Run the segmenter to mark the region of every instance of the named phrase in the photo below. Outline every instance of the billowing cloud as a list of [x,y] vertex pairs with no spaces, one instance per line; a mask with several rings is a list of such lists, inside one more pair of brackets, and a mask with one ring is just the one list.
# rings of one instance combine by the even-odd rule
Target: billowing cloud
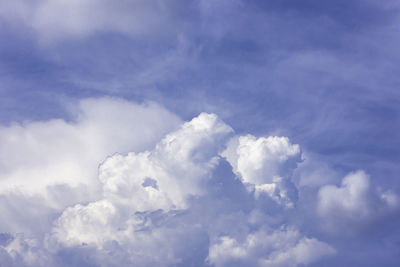
[[368,227],[370,223],[383,219],[387,216],[399,210],[399,201],[396,195],[390,192],[380,192],[371,186],[369,177],[364,171],[358,171],[349,174],[343,178],[340,187],[332,185],[323,186],[319,191],[318,196],[318,213],[324,220],[330,230],[339,231],[346,229],[354,232],[354,226],[358,229]]
[[[232,129],[212,114],[203,114],[184,124],[178,130],[167,135],[153,150],[140,153],[130,153],[126,156],[116,155],[107,159],[100,168],[99,178],[103,186],[103,199],[84,206],[79,204],[66,210],[56,222],[51,237],[64,246],[92,246],[103,252],[114,241],[124,248],[132,263],[138,262],[139,255],[138,249],[147,255],[147,259],[141,259],[147,264],[164,265],[181,263],[182,257],[176,247],[169,245],[169,254],[152,255],[155,241],[165,243],[170,231],[176,231],[174,224],[164,229],[169,216],[175,211],[189,212],[194,202],[203,205],[202,198],[210,190],[208,180],[213,179],[213,171],[222,159],[218,156],[223,150],[228,137],[232,134]],[[237,258],[242,262],[268,266],[279,264],[293,266],[314,261],[325,255],[333,254],[334,249],[319,240],[305,238],[295,230],[264,231],[252,232],[246,217],[241,216],[236,219],[247,229],[244,244],[239,244],[233,237],[208,234],[210,239],[221,240],[209,247],[208,262],[217,266],[225,265]],[[293,163],[287,168],[289,158],[299,156],[300,152],[298,145],[291,145],[287,138],[270,137],[257,139],[252,136],[238,137],[239,145],[236,149],[238,163],[231,163],[238,174],[242,175],[241,179],[243,187],[248,184],[274,187],[279,185],[283,179],[290,179],[290,171],[297,165]],[[207,234],[213,221],[221,220],[218,216],[210,221],[197,226]],[[272,194],[266,195],[277,201],[284,194],[281,190],[271,190],[279,195]],[[192,227],[187,221],[187,216],[183,214],[179,216],[186,227]],[[180,235],[169,237],[174,239],[176,244],[184,242]],[[235,235],[230,227],[226,226],[225,232]],[[228,146],[228,150],[233,150],[232,140]],[[156,216],[158,210],[161,219]],[[275,244],[279,239],[281,244]],[[314,247],[321,247],[316,251]]]
[[87,183],[97,176],[97,166],[107,156],[117,152],[140,151],[152,145],[168,130],[175,128],[179,123],[179,119],[156,104],[136,105],[119,99],[103,98],[82,100],[79,104],[78,112],[74,111],[73,120],[69,122],[59,119],[41,122],[27,122],[0,128],[0,167],[2,171],[0,177],[1,191],[6,191],[16,187],[30,191],[38,191],[44,186],[66,183],[75,186],[81,183]]
[[243,242],[239,242],[235,239],[223,236],[217,242],[210,247],[210,252],[208,260],[216,266],[241,266],[245,265],[256,266],[291,266],[306,265],[317,260],[322,257],[336,253],[334,249],[328,245],[313,238],[309,238],[303,237],[297,230],[282,228],[272,231],[268,231],[264,229],[248,235]]
[[298,145],[292,145],[287,137],[277,137],[257,138],[251,135],[246,135],[231,140],[227,149],[224,153],[224,155],[230,163],[235,171],[241,178],[244,183],[250,186],[250,190],[254,189],[256,198],[261,194],[267,194],[277,202],[285,205],[289,207],[293,207],[293,200],[297,197],[297,193],[292,182],[290,180],[293,170],[297,167],[296,163],[300,161],[300,149]]
[[[333,222],[354,223],[377,220],[394,211],[398,205],[396,194],[372,188],[367,175],[362,170],[344,177],[341,187],[313,184],[318,189],[310,192],[318,202],[314,206],[304,194],[304,185],[295,185],[294,172],[303,170],[297,166],[304,160],[299,144],[292,144],[288,137],[269,136],[236,135],[233,129],[214,114],[202,113],[188,122],[181,123],[177,117],[155,104],[139,105],[115,99],[86,99],[79,104],[79,111],[73,121],[69,122],[59,120],[6,127],[2,129],[4,144],[17,153],[18,149],[29,152],[24,159],[1,162],[11,178],[4,174],[4,185],[8,190],[0,191],[0,205],[10,219],[10,224],[1,223],[4,230],[0,237],[0,263],[9,266],[205,266],[309,266],[324,261],[333,262],[340,251],[329,227],[310,231],[305,225]],[[12,210],[29,202],[32,212],[20,217]],[[62,163],[69,160],[74,163],[70,168],[76,169],[76,176],[70,174]],[[23,187],[31,178],[36,180],[36,187]],[[46,148],[50,154],[40,162],[34,155],[46,154]],[[30,230],[23,220],[30,220],[30,224],[39,225]],[[12,137],[18,138],[20,146],[12,143]],[[305,213],[300,212],[306,209],[316,209]],[[22,168],[24,175],[17,175]]]
[[[49,215],[70,205],[95,198],[100,187],[97,177],[99,164],[108,156],[117,152],[140,151],[154,145],[167,132],[177,127],[180,121],[177,117],[161,107],[153,103],[138,105],[119,99],[101,98],[83,100],[76,105],[70,106],[72,121],[67,121],[60,119],[38,122],[27,122],[20,124],[13,124],[7,127],[0,127],[0,206],[1,212],[9,220],[1,220],[0,225],[3,231],[21,232],[42,229],[52,219]],[[30,221],[32,217],[37,219],[38,224],[31,225]],[[22,208],[24,213],[19,213]]]
[[[399,218],[400,128],[400,77],[394,70],[400,64],[399,1],[343,0],[330,1],[154,0],[0,0],[0,124],[0,180],[0,266],[201,266],[205,265],[234,266],[399,266],[400,242]],[[110,98],[83,100],[66,112],[60,104],[63,99],[97,96],[105,94],[132,100],[150,99],[161,103],[188,121],[184,130],[180,119],[156,104],[137,104]],[[208,131],[200,132],[192,127],[215,116],[204,114],[191,122],[191,118],[202,112],[217,113],[226,123],[215,118],[216,126],[223,126],[221,133],[207,123]]]
[[93,244],[101,248],[105,242],[115,240],[129,242],[130,236],[134,237],[136,217],[130,217],[137,212],[153,212],[159,210],[167,211],[186,209],[189,196],[198,196],[205,193],[205,181],[211,178],[211,171],[217,163],[218,147],[232,130],[229,126],[219,121],[215,115],[203,114],[189,122],[184,124],[180,129],[166,136],[156,147],[153,151],[148,151],[137,154],[131,152],[126,156],[116,155],[107,159],[100,168],[99,178],[103,186],[104,199],[85,206],[78,205],[65,211],[57,222],[57,226],[54,231],[57,239],[66,244]]

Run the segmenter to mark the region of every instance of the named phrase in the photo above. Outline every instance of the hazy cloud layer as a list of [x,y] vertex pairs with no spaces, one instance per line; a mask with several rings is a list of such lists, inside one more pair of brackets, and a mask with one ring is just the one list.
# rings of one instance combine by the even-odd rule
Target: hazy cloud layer
[[158,34],[163,35],[163,31],[170,31],[172,27],[178,26],[174,17],[178,5],[185,4],[181,1],[172,1],[168,4],[158,1],[145,1],[141,0],[129,1],[99,1],[85,0],[81,1],[73,0],[50,1],[46,0],[32,1],[21,0],[12,2],[0,1],[0,18],[8,23],[28,28],[34,31],[38,36],[40,41],[46,44],[62,41],[69,38],[78,39],[84,38],[99,32],[111,32],[115,31],[127,34],[140,35],[150,35],[155,36]]

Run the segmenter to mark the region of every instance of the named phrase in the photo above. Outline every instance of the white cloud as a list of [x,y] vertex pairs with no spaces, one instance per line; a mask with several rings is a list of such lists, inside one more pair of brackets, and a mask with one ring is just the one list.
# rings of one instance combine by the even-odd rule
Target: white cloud
[[[291,170],[286,167],[288,160],[299,156],[300,150],[298,145],[292,145],[286,137],[266,137],[257,138],[251,135],[241,136],[237,139],[238,144],[233,144],[234,140],[231,141],[231,148],[229,148],[225,154],[228,160],[232,165],[236,172],[240,173],[244,182],[258,185],[273,182],[273,178],[277,176],[286,178]],[[228,150],[234,150],[231,152]]]
[[8,239],[4,242],[0,242],[0,266],[45,266],[52,262],[50,258],[49,258],[47,253],[42,249],[42,245],[35,239],[30,238],[26,238],[23,234],[17,234],[14,236],[2,234],[4,239]]
[[236,173],[240,176],[243,183],[250,185],[255,192],[255,196],[258,197],[265,193],[277,202],[285,205],[292,208],[297,193],[293,184],[290,180],[293,170],[297,167],[297,163],[300,162],[300,149],[298,145],[292,145],[287,137],[278,137],[274,136],[257,138],[251,135],[247,135],[231,139],[226,150],[222,155],[227,158]]
[[134,240],[135,222],[136,218],[130,215],[140,212],[149,212],[161,209],[166,212],[170,210],[187,208],[188,197],[201,195],[205,193],[205,182],[211,178],[211,172],[217,163],[217,154],[222,149],[221,145],[233,130],[221,121],[215,115],[203,113],[189,122],[182,125],[180,129],[169,134],[157,144],[153,151],[146,151],[138,154],[130,153],[126,156],[116,155],[109,158],[101,165],[99,178],[103,186],[104,199],[85,206],[78,205],[65,211],[62,216],[58,219],[54,234],[59,241],[66,244],[74,244],[89,243],[101,248],[106,241],[116,240],[127,243],[131,234]]
[[[294,228],[274,230],[275,226],[267,231],[268,223],[262,219],[262,213],[257,219],[240,211],[224,214],[231,209],[231,200],[219,205],[213,206],[220,196],[211,196],[213,180],[219,178],[213,172],[220,162],[219,156],[232,132],[230,127],[218,119],[216,115],[203,113],[189,122],[185,123],[177,130],[165,136],[152,150],[109,157],[101,166],[99,178],[103,186],[103,198],[85,206],[79,205],[66,209],[56,222],[51,235],[52,240],[62,246],[70,247],[89,246],[102,253],[107,253],[109,245],[114,242],[124,248],[126,257],[138,266],[155,265],[183,264],[185,254],[191,251],[190,247],[180,248],[186,237],[199,231],[213,240],[209,249],[208,262],[218,266],[227,266],[231,261],[239,260],[249,264],[291,266],[313,262],[322,257],[333,253],[333,248],[317,239],[305,237]],[[265,181],[279,183],[269,178],[279,174],[287,180],[290,176],[291,168],[295,168],[296,164],[288,164],[291,158],[299,157],[299,149],[297,145],[291,145],[287,138],[259,138],[246,136],[242,141],[239,157],[250,157],[243,154],[249,142],[256,152],[256,156],[262,157],[261,165]],[[238,226],[245,234],[243,244],[236,240]],[[198,213],[198,204],[208,210],[205,214]],[[255,172],[245,163],[247,171],[255,178]],[[194,242],[198,243],[201,239],[199,235],[194,234]],[[253,142],[261,143],[261,153]],[[160,249],[160,244],[167,246],[170,250]],[[226,185],[234,183],[233,179],[227,181]],[[205,256],[197,264],[204,264]],[[250,226],[263,228],[255,231]],[[198,220],[205,215],[208,219]],[[215,215],[207,216],[208,211]],[[233,220],[235,225],[228,225]],[[227,232],[228,236],[220,235]],[[264,211],[254,210],[259,213]]]
[[329,255],[334,254],[335,250],[327,244],[312,238],[303,237],[297,230],[280,227],[282,228],[274,231],[263,229],[251,234],[247,235],[242,242],[238,242],[237,240],[227,236],[221,237],[218,241],[211,245],[208,260],[216,266],[240,266],[245,264],[249,266],[297,266],[300,264],[309,264],[317,260],[322,257]]
[[[45,122],[32,122],[0,128],[0,166],[1,170],[0,211],[7,221],[0,221],[0,234],[0,265],[15,266],[83,266],[91,265],[108,266],[200,266],[204,265],[223,266],[296,266],[318,264],[320,260],[335,255],[336,249],[316,230],[309,230],[310,225],[326,222],[341,226],[371,222],[396,210],[398,204],[396,195],[374,189],[370,184],[368,176],[361,171],[350,174],[344,178],[341,187],[324,186],[318,191],[319,182],[315,171],[311,189],[301,192],[313,195],[304,197],[293,182],[293,173],[301,159],[300,147],[285,137],[234,136],[233,129],[213,114],[203,113],[184,124],[174,115],[155,104],[140,105],[116,99],[104,98],[83,100],[77,105],[78,111],[71,107],[73,121],[53,120]],[[317,208],[310,202],[318,198]],[[314,172],[311,163],[306,170]]]
[[[28,122],[21,124],[14,124],[8,127],[0,127],[0,210],[2,214],[7,215],[8,220],[1,220],[0,225],[3,231],[29,231],[46,225],[45,220],[51,220],[55,211],[80,202],[86,202],[96,197],[100,187],[97,177],[99,164],[108,156],[117,152],[140,151],[154,145],[167,132],[177,127],[180,121],[177,117],[154,103],[139,105],[118,99],[106,98],[82,100],[71,108],[75,119],[69,122],[59,119],[40,122]],[[27,216],[33,216],[39,223],[32,226]],[[25,209],[25,213],[21,214],[15,210]]]
[[101,99],[88,99],[80,101],[75,121],[67,122],[61,119],[39,122],[29,122],[0,128],[0,167],[2,171],[0,175],[0,183],[2,192],[16,188],[34,192],[50,185],[63,184],[75,186],[81,183],[87,184],[96,179],[98,164],[109,155],[117,152],[140,151],[150,146],[159,140],[166,131],[173,129],[179,124],[179,119],[161,107],[153,103],[145,105],[137,105],[119,99],[103,98]]
[[323,186],[319,191],[318,196],[318,213],[325,221],[326,225],[330,230],[341,231],[351,228],[351,231],[354,231],[353,227],[362,228],[375,221],[380,219],[398,209],[399,205],[397,197],[395,194],[388,192],[380,192],[371,186],[369,177],[364,171],[359,171],[348,174],[343,180],[340,187],[332,185]]

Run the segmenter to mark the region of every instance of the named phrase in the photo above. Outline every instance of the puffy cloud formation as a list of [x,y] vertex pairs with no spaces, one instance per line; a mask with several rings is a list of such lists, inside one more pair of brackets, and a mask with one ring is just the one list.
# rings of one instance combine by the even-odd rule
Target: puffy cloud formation
[[[183,124],[181,128],[169,134],[155,146],[154,150],[140,153],[130,153],[126,156],[116,155],[109,158],[101,165],[99,179],[103,186],[103,199],[84,206],[79,204],[66,210],[56,222],[52,236],[57,242],[67,246],[79,246],[83,244],[96,247],[99,251],[104,251],[110,243],[114,242],[127,250],[131,263],[137,263],[140,256],[138,249],[147,255],[147,259],[141,259],[146,264],[158,265],[179,264],[182,260],[176,248],[169,245],[170,252],[164,254],[163,249],[156,255],[152,255],[155,240],[165,244],[166,233],[171,232],[169,228],[161,230],[173,211],[188,211],[194,203],[203,204],[202,197],[208,193],[208,180],[213,179],[213,171],[222,159],[218,156],[232,132],[231,128],[218,119],[216,115],[203,113],[189,122]],[[244,244],[239,244],[233,237],[227,236],[218,237],[220,233],[208,234],[210,238],[218,238],[221,243],[212,244],[209,249],[208,262],[217,266],[224,266],[237,258],[244,263],[253,263],[257,265],[270,266],[278,264],[294,266],[311,262],[334,252],[333,248],[322,242],[301,236],[296,230],[283,230],[266,232],[262,230],[254,233],[247,229]],[[246,184],[252,182],[256,185],[269,185],[273,187],[283,179],[290,179],[290,169],[287,165],[289,159],[299,154],[298,145],[291,145],[287,138],[270,137],[257,139],[251,136],[238,137],[239,145],[236,149],[237,154],[237,164],[232,164],[242,176],[242,182]],[[247,218],[236,218],[242,220],[245,228],[249,228]],[[197,225],[207,234],[209,225]],[[188,220],[185,215],[180,215],[182,221]],[[156,212],[164,218],[154,218]],[[273,194],[268,196],[275,200],[277,196]],[[227,229],[228,234],[236,234]],[[175,243],[184,242],[178,239]],[[319,251],[313,248],[320,247]],[[169,238],[177,239],[175,236]]]
[[54,231],[57,239],[66,244],[93,244],[101,248],[105,242],[115,240],[119,242],[129,242],[131,236],[135,236],[137,219],[131,215],[140,212],[153,212],[159,210],[166,212],[188,208],[187,200],[191,196],[198,196],[205,193],[205,181],[211,178],[211,171],[217,163],[218,148],[228,134],[233,131],[230,127],[218,120],[217,116],[210,114],[202,114],[190,122],[183,124],[179,130],[168,135],[159,143],[153,151],[148,151],[137,154],[131,152],[126,156],[116,155],[107,159],[100,168],[99,179],[103,186],[104,199],[85,206],[78,205],[72,208],[67,209],[57,221],[57,226]]
[[362,171],[358,171],[349,174],[343,178],[340,187],[329,185],[324,186],[319,190],[318,197],[318,213],[326,222],[328,227],[332,230],[343,231],[343,226],[349,227],[354,226],[358,228],[367,226],[371,223],[381,219],[390,214],[398,210],[399,204],[397,196],[390,192],[380,192],[371,187],[370,179],[366,173]]
[[[6,162],[6,152],[2,151],[2,168],[7,171],[1,180],[7,190],[0,191],[0,204],[10,223],[1,223],[3,231],[0,235],[0,266],[234,266],[317,266],[321,262],[328,266],[335,266],[335,258],[340,251],[330,229],[310,230],[304,226],[332,221],[370,223],[398,207],[396,195],[374,190],[364,172],[351,173],[343,179],[342,186],[322,185],[317,191],[305,191],[308,187],[296,186],[293,173],[302,161],[301,149],[285,137],[257,137],[250,135],[236,136],[233,129],[214,114],[203,113],[184,124],[177,117],[155,104],[139,105],[115,99],[87,99],[79,103],[79,111],[72,122],[59,120],[6,127],[1,128],[4,145],[16,153],[24,147],[27,153],[25,158],[12,157]],[[14,210],[23,208],[29,212],[19,218]],[[31,179],[35,179],[35,187],[22,188]],[[304,193],[309,192],[317,201],[315,206]],[[65,167],[64,162],[70,162],[70,167]],[[46,149],[55,155],[46,155]],[[43,153],[43,160],[38,159]]]
[[[98,180],[98,166],[106,157],[117,152],[140,151],[152,146],[161,139],[165,133],[178,127],[180,121],[177,117],[155,103],[140,105],[131,103],[124,100],[109,98],[83,100],[70,106],[72,121],[57,119],[40,122],[27,122],[20,124],[13,124],[7,127],[0,127],[0,212],[9,220],[0,220],[0,227],[3,231],[26,232],[48,230],[41,228],[50,223],[53,218],[47,215],[74,204],[92,199],[96,196],[99,189]],[[32,217],[37,219],[38,224],[31,225],[30,221]],[[22,208],[24,213],[19,213]]]
[[217,243],[211,246],[208,260],[216,266],[242,266],[246,265],[257,266],[291,266],[306,265],[314,261],[323,256],[334,254],[335,250],[328,245],[313,238],[302,237],[300,233],[293,229],[286,229],[282,226],[280,230],[270,231],[263,230],[250,234],[240,243],[235,239],[228,237],[221,237]]
[[106,157],[116,152],[141,151],[156,142],[167,131],[175,128],[180,122],[178,118],[159,106],[153,103],[141,106],[117,99],[104,98],[83,100],[79,103],[78,110],[73,121],[69,122],[59,119],[42,122],[28,122],[21,124],[13,124],[9,127],[0,127],[0,167],[2,171],[0,175],[1,192],[15,187],[30,191],[38,191],[44,186],[61,183],[75,186],[81,183],[85,184],[96,178],[98,164]]
[[251,135],[237,137],[231,140],[227,149],[224,153],[224,155],[230,163],[236,173],[240,176],[242,181],[255,191],[256,198],[261,194],[266,194],[279,203],[284,204],[289,207],[293,207],[293,201],[296,197],[296,190],[293,184],[290,180],[293,170],[297,167],[296,163],[300,162],[300,149],[298,145],[292,145],[287,137],[278,137],[274,136],[257,138]]

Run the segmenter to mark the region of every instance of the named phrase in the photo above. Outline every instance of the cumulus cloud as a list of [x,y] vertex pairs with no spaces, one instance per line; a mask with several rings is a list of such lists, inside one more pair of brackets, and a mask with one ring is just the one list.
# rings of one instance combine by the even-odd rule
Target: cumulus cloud
[[300,150],[299,145],[292,145],[287,137],[278,137],[274,136],[257,138],[251,135],[245,135],[231,140],[226,151],[223,154],[231,164],[235,172],[240,176],[242,181],[255,191],[255,196],[258,197],[263,194],[267,194],[277,202],[285,205],[289,207],[293,207],[293,201],[296,197],[297,192],[293,184],[290,180],[293,170],[297,167],[297,163],[300,162]]
[[210,178],[210,172],[217,163],[218,148],[228,134],[233,131],[230,127],[218,120],[215,115],[202,114],[190,122],[183,124],[179,130],[168,135],[159,143],[153,151],[148,151],[137,154],[131,152],[126,156],[116,155],[107,159],[100,168],[99,178],[103,186],[104,199],[85,206],[78,205],[65,211],[57,222],[57,226],[54,232],[59,241],[69,244],[79,244],[84,243],[93,244],[101,248],[104,242],[115,240],[120,242],[124,240],[129,241],[129,236],[135,232],[135,218],[130,215],[140,212],[150,212],[161,210],[167,212],[171,210],[187,208],[187,201],[189,196],[196,196],[204,194],[204,181]]
[[381,219],[393,212],[398,211],[399,203],[397,196],[389,191],[381,192],[371,186],[369,177],[364,171],[358,171],[349,174],[343,178],[340,187],[332,185],[323,186],[319,191],[318,196],[318,214],[323,218],[328,227],[332,230],[343,231],[343,226],[350,227],[363,228],[371,223]]
[[[134,264],[165,266],[171,264],[183,264],[183,256],[190,248],[178,249],[183,240],[181,235],[190,236],[197,232],[207,235],[212,242],[209,246],[208,257],[197,259],[200,265],[208,263],[218,266],[224,266],[238,258],[241,262],[258,266],[270,266],[278,264],[282,266],[294,266],[315,261],[324,256],[334,253],[334,248],[316,239],[304,237],[296,229],[271,231],[260,230],[253,232],[250,227],[266,227],[265,222],[255,219],[257,211],[250,210],[253,216],[246,215],[249,211],[239,209],[228,215],[242,225],[244,244],[240,244],[235,239],[238,234],[234,227],[227,227],[227,214],[219,215],[206,221],[195,223],[191,222],[192,216],[199,217],[192,206],[199,205],[212,204],[217,199],[211,199],[212,203],[206,202],[210,189],[210,180],[217,179],[215,170],[223,160],[218,154],[227,155],[224,145],[233,132],[230,127],[218,119],[216,115],[203,113],[189,122],[183,124],[180,129],[167,135],[152,150],[124,155],[115,155],[107,159],[100,167],[99,179],[103,186],[103,198],[86,206],[78,205],[67,209],[56,221],[50,239],[62,246],[71,247],[84,245],[94,247],[102,253],[106,252],[110,244],[114,242],[125,249],[127,258]],[[232,163],[238,174],[244,174],[240,184],[244,189],[250,181],[261,186],[268,181],[272,186],[284,179],[289,179],[291,170],[297,164],[288,164],[289,158],[299,156],[300,152],[298,145],[291,145],[287,138],[270,137],[258,139],[252,136],[232,138],[227,150],[232,150],[232,140],[239,140],[237,151],[239,164]],[[223,203],[222,212],[231,208],[229,203]],[[165,251],[159,244],[168,244],[169,251]],[[199,236],[194,235],[195,243],[201,243]],[[236,182],[234,178],[227,181],[227,185]],[[221,236],[221,231],[225,232],[229,236]],[[225,229],[217,228],[220,222]],[[255,192],[244,190],[250,195]],[[275,200],[275,195],[267,195]],[[206,208],[213,211],[212,205]],[[247,158],[250,162],[243,163]],[[248,150],[254,149],[254,154]],[[155,249],[158,255],[153,255]]]
[[302,264],[306,265],[317,260],[321,257],[334,254],[335,250],[328,245],[313,238],[304,237],[296,230],[284,227],[273,231],[264,229],[248,235],[241,243],[235,239],[225,236],[221,237],[216,243],[211,245],[208,260],[216,266],[241,266],[245,265],[250,266],[297,266]]
[[[140,151],[153,145],[167,132],[177,127],[180,121],[177,117],[154,103],[139,105],[118,99],[106,98],[86,99],[71,107],[72,122],[59,119],[40,122],[28,122],[0,127],[0,205],[1,213],[10,219],[0,221],[2,230],[17,232],[40,228],[45,225],[45,221],[51,220],[55,211],[76,203],[88,201],[96,197],[100,187],[97,177],[99,164],[108,156],[117,152]],[[28,217],[33,215],[40,223],[31,227]],[[17,211],[25,210],[23,214]]]
[[133,104],[119,99],[103,98],[101,99],[87,99],[80,102],[73,121],[68,122],[61,119],[39,122],[27,122],[0,128],[0,167],[2,171],[0,177],[1,191],[11,190],[16,187],[30,191],[40,190],[42,186],[54,185],[58,183],[66,183],[70,185],[76,185],[82,183],[88,183],[92,178],[97,176],[97,166],[105,157],[116,152],[140,151],[156,142],[165,132],[174,128],[179,124],[179,119],[175,116],[156,104],[140,105]]
[[[2,223],[3,232],[0,236],[0,263],[9,266],[214,266],[308,266],[333,257],[340,251],[317,231],[310,231],[302,227],[301,220],[311,224],[339,219],[346,221],[369,220],[382,216],[381,210],[390,210],[398,205],[396,195],[373,189],[367,175],[361,171],[353,173],[344,178],[341,187],[326,185],[313,193],[318,201],[314,216],[300,211],[315,207],[306,201],[299,201],[301,190],[293,180],[298,164],[303,160],[299,145],[291,143],[288,138],[275,136],[257,137],[250,135],[237,136],[232,128],[213,114],[204,113],[183,124],[177,117],[155,104],[139,105],[115,99],[85,99],[80,104],[75,120],[68,122],[60,120],[2,127],[3,143],[15,151],[25,149],[28,156],[7,161],[4,152],[1,165],[13,179],[3,176],[4,185],[9,191],[0,191],[0,207],[7,212],[11,224]],[[11,210],[21,208],[29,202],[33,211],[20,218]],[[73,161],[77,174],[72,179],[62,162]],[[35,227],[29,232],[27,223],[15,228],[22,220],[31,220],[35,225],[44,220],[41,228]],[[36,187],[22,188],[31,179],[36,179]],[[98,188],[92,196],[83,198],[92,187]],[[46,170],[48,165],[60,172]],[[20,146],[14,144],[12,138],[19,140]],[[35,168],[43,171],[33,176]],[[37,158],[40,153],[44,154],[42,161]],[[20,170],[27,171],[21,176],[17,175]],[[46,151],[54,155],[46,155]],[[61,195],[58,201],[56,195]]]

